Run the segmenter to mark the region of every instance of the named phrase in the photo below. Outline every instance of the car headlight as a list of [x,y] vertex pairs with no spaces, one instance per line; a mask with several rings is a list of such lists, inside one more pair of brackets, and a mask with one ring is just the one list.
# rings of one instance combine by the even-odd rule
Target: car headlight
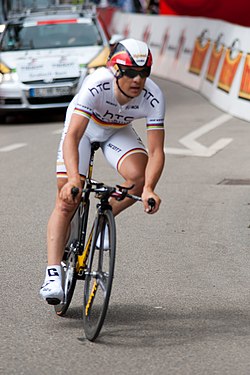
[[104,49],[90,62],[87,66],[88,70],[88,74],[89,74],[93,73],[96,69],[101,67],[106,66],[106,64],[110,51],[109,47],[104,47]]
[[1,63],[0,64],[0,73],[3,74],[7,74],[11,72],[10,68],[8,68],[5,64]]
[[17,75],[15,70],[11,70],[8,66],[2,63],[0,63],[0,81],[3,82],[17,81]]

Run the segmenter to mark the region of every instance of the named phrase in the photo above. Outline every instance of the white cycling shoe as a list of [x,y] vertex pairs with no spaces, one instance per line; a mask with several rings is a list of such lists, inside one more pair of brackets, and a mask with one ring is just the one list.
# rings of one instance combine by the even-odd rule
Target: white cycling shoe
[[46,275],[44,283],[42,286],[40,290],[40,294],[42,298],[48,302],[48,304],[55,305],[60,304],[61,300],[63,302],[64,294],[61,283],[61,270],[60,266],[55,266],[57,267],[48,267],[46,270]]

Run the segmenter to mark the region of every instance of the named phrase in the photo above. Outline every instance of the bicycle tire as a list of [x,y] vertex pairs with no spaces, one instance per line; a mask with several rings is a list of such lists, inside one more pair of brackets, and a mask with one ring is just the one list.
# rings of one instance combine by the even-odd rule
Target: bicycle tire
[[[87,263],[87,269],[85,275],[83,306],[83,324],[86,338],[91,341],[94,341],[99,335],[105,319],[109,303],[111,292],[114,272],[115,262],[116,240],[116,230],[114,217],[112,211],[109,209],[97,215],[90,252]],[[108,229],[109,247],[108,249],[104,249],[104,234],[106,225]],[[97,245],[99,233],[101,237],[101,242],[98,247]]]
[[74,243],[72,243],[68,252],[66,256],[66,260],[61,261],[62,267],[62,287],[64,291],[64,300],[59,304],[54,306],[55,311],[58,316],[64,316],[67,311],[72,299],[76,284],[77,276],[76,267],[77,257],[75,249]]

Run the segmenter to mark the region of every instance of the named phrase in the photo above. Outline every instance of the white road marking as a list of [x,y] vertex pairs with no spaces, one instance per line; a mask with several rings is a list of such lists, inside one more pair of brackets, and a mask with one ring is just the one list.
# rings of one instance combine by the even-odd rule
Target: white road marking
[[15,150],[19,148],[27,146],[27,143],[16,143],[14,144],[13,144],[0,148],[0,152],[7,152]]
[[224,138],[220,139],[213,144],[209,148],[196,141],[196,139],[223,124],[228,121],[233,117],[228,114],[224,114],[199,128],[180,139],[179,142],[187,148],[183,149],[173,148],[167,147],[164,149],[167,154],[185,155],[189,156],[210,157],[216,153],[224,148],[232,142],[233,138]]
[[61,134],[63,130],[63,128],[59,128],[61,129],[58,129],[52,132],[52,134],[57,134],[55,135],[60,134]]

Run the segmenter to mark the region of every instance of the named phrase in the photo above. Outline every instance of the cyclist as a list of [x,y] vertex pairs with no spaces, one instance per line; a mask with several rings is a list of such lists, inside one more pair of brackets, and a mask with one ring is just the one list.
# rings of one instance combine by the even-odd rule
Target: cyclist
[[[116,44],[110,54],[106,67],[101,68],[86,77],[78,94],[74,97],[67,110],[65,124],[59,148],[57,162],[57,183],[58,189],[55,207],[48,222],[47,240],[48,244],[48,264],[44,283],[40,291],[41,296],[50,303],[59,303],[63,298],[63,292],[61,284],[61,269],[60,265],[68,235],[70,221],[80,201],[80,192],[76,198],[72,197],[71,191],[72,187],[77,187],[81,190],[84,183],[89,161],[91,142],[99,141],[104,155],[109,163],[115,168],[125,180],[124,186],[134,186],[130,193],[142,196],[145,212],[154,213],[159,209],[160,199],[154,190],[163,170],[164,162],[164,131],[165,99],[159,87],[149,78],[152,62],[152,55],[146,43],[133,39],[126,39]],[[147,150],[132,126],[132,121],[140,118],[146,118],[147,134]],[[127,198],[120,202],[112,199],[111,204],[115,215],[134,203],[131,199]],[[154,197],[156,203],[154,208],[150,210],[147,200]]]

